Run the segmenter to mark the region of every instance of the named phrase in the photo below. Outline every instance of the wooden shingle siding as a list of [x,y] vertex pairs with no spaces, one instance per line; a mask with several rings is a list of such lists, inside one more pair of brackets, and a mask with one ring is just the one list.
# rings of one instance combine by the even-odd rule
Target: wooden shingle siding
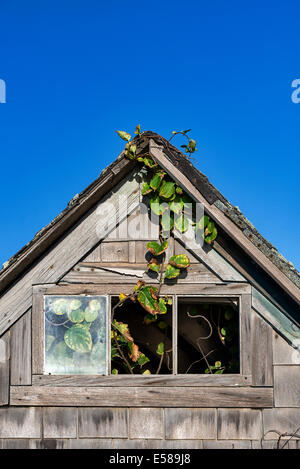
[[130,439],[164,439],[164,424],[163,409],[149,408],[134,408],[129,410],[129,435]]
[[31,309],[15,323],[11,329],[11,385],[31,385],[32,372],[31,367],[31,346],[32,348],[31,339]]
[[127,409],[119,408],[96,409],[94,408],[82,408],[77,411],[79,412],[78,419],[78,435],[82,438],[92,438],[96,437],[109,438],[124,438],[128,436],[128,424]]
[[258,439],[262,437],[262,416],[260,410],[248,409],[218,409],[218,439],[222,440],[233,439],[241,440],[246,439]]
[[0,406],[8,404],[9,400],[10,371],[10,333],[6,332],[0,339]]
[[[274,430],[280,433],[293,433],[297,431],[299,435],[300,419],[300,409],[289,408],[274,408],[272,409],[263,409],[263,429],[264,439],[268,440],[272,439],[273,440],[277,438],[276,433],[269,431]],[[283,437],[284,439],[291,438],[287,436],[288,437]]]
[[274,365],[298,365],[299,369],[300,361],[300,351],[295,349],[290,345],[279,335],[273,331],[273,361]]
[[[292,365],[275,365],[274,368],[274,401],[275,407],[296,407],[300,408],[300,377],[299,368]],[[300,421],[299,424],[300,427]]]
[[18,408],[10,407],[5,408],[0,408],[0,438],[41,438],[41,409],[34,407],[22,407]]
[[181,439],[185,440],[194,439],[217,439],[217,413],[216,409],[186,409],[165,409],[166,439],[173,439],[177,440]]
[[46,439],[53,438],[57,439],[70,438],[77,438],[77,414],[78,410],[73,408],[53,407],[47,407],[42,409],[43,419],[43,437]]

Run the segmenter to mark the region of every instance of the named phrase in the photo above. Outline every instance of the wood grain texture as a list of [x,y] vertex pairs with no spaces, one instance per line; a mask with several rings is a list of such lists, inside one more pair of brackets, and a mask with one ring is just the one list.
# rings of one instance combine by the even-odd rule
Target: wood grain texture
[[9,403],[9,396],[10,374],[10,333],[6,332],[0,339],[0,404],[1,406],[5,405]]
[[295,407],[300,408],[300,367],[291,366],[287,365],[275,365],[274,368],[274,399],[275,407]]
[[32,373],[31,366],[31,310],[30,310],[18,320],[11,329],[11,385],[31,385],[31,377]]
[[241,440],[258,439],[262,438],[262,415],[260,410],[248,409],[218,409],[218,439],[223,440],[230,440],[234,439]]
[[41,412],[39,408],[33,407],[26,407],[20,408],[9,407],[0,409],[0,438],[41,438]]
[[[293,433],[297,431],[300,425],[300,409],[290,408],[275,408],[271,409],[263,409],[263,427],[264,439],[268,440],[272,440],[278,438],[277,434],[270,430],[275,430],[280,433]],[[282,439],[287,439],[291,437],[287,436]],[[299,430],[297,433],[299,434]]]
[[166,408],[165,414],[166,439],[216,439],[217,435],[217,409],[185,409],[177,408],[179,409]]
[[[139,184],[134,178],[134,173],[131,179],[126,180],[117,186],[116,190],[110,193],[82,219],[76,224],[68,234],[57,244],[14,285],[0,298],[0,335],[6,330],[23,314],[30,308],[32,300],[31,296],[33,284],[46,283],[56,283],[94,246],[105,236],[104,228],[111,229],[116,223],[126,216],[127,211],[137,206],[139,202]],[[105,203],[107,208],[110,203],[116,207],[116,217],[108,218],[106,227],[103,218],[103,209]],[[124,206],[120,205],[120,200],[124,202]]]
[[129,409],[129,439],[164,439],[164,426],[163,409],[155,408],[136,408],[132,409]]
[[251,347],[252,361],[252,386],[273,386],[273,356],[272,337],[273,331],[269,324],[267,324],[257,313],[254,314],[253,323]]
[[206,374],[202,375],[177,375],[127,376],[129,375],[103,376],[49,375],[33,375],[32,380],[33,385],[42,386],[69,387],[67,386],[78,387],[132,387],[139,387],[152,386],[190,387],[243,387],[251,385],[251,376],[243,376],[238,374],[232,375],[217,375]]
[[52,407],[42,408],[43,420],[43,437],[47,439],[48,438],[53,438],[57,439],[64,438],[77,438],[77,408]]
[[251,375],[252,371],[252,355],[253,353],[251,343],[251,339],[253,332],[253,312],[251,309],[251,294],[245,294],[240,297],[239,305],[240,309],[240,367],[242,375]]
[[273,361],[274,365],[296,365],[300,366],[300,350],[297,350],[287,343],[285,339],[284,339],[279,335],[273,331]]
[[[74,268],[61,279],[61,283],[65,282],[70,283],[95,283],[99,284],[108,283],[121,283],[119,282],[129,283],[143,279],[148,282],[158,284],[158,280],[152,273],[148,271],[146,262],[133,264],[126,262],[116,262],[118,256],[116,252],[114,258],[114,262],[86,262],[77,264]],[[209,283],[218,284],[224,284],[221,280],[210,271],[201,263],[195,263],[190,266],[187,271],[183,271],[176,279],[177,284]],[[146,249],[143,253],[145,258]]]
[[124,438],[128,437],[128,424],[127,409],[119,408],[109,408],[105,409],[95,408],[82,408],[78,410],[78,433],[80,438],[91,438],[95,437],[108,438]]
[[273,392],[272,388],[232,387],[225,388],[215,387],[193,387],[189,388],[167,387],[140,387],[136,388],[96,387],[84,387],[10,386],[10,401],[13,406],[76,406],[87,407],[92,406],[96,407],[119,406],[125,407],[129,406],[134,407],[257,407],[273,407]]

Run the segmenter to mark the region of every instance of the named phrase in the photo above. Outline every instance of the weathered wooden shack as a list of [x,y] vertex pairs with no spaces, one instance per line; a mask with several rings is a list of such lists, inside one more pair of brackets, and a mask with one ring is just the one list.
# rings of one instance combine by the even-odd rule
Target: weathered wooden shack
[[[157,239],[157,232],[142,207],[141,185],[143,177],[139,163],[126,158],[123,152],[86,190],[71,200],[65,210],[4,265],[0,273],[0,448],[275,448],[280,436],[280,447],[300,449],[300,331],[300,274],[253,226],[208,180],[180,151],[157,134],[145,132],[136,139],[137,154],[147,154],[196,202],[200,203],[217,228],[218,236],[211,245],[200,243],[192,248],[184,239],[170,236],[167,255],[187,254],[191,263],[188,273],[162,285],[161,292],[172,299],[166,318],[168,325],[168,352],[159,356],[160,372],[148,374],[113,373],[110,311],[121,293],[129,294],[140,279],[155,286],[159,280],[147,270],[146,243]],[[227,306],[235,313],[235,368],[221,366],[224,360],[223,345],[217,347],[223,357],[219,363],[217,352],[205,348],[205,339],[200,350],[198,337],[205,338],[204,310],[209,308],[211,320],[224,343],[227,329],[218,327],[221,307],[230,319]],[[151,325],[141,337],[139,346],[157,365],[157,356],[151,342],[164,332]],[[214,368],[200,368],[215,352]],[[74,330],[83,334],[85,342],[75,343]],[[192,307],[203,313],[201,318],[192,318]],[[89,348],[83,361],[80,346]],[[93,347],[88,331],[93,327]],[[131,236],[122,227],[131,225]],[[133,315],[131,330],[136,327]],[[186,310],[191,313],[183,320]],[[132,313],[126,308],[124,315]]]

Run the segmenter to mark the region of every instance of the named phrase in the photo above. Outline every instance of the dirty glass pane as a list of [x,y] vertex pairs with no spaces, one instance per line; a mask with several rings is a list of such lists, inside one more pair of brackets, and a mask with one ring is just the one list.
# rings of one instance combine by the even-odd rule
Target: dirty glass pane
[[100,375],[107,374],[108,367],[107,344],[107,296],[87,296],[83,295],[69,296],[51,296],[44,296],[44,307],[45,341],[44,374],[81,374]]

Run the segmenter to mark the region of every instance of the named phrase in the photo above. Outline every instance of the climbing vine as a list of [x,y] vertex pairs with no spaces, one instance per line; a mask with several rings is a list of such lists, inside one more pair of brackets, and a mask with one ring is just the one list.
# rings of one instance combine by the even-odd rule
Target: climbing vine
[[[167,323],[161,319],[167,312],[168,305],[172,304],[172,298],[160,294],[163,283],[175,279],[190,266],[190,259],[184,254],[174,255],[167,259],[166,253],[168,246],[168,239],[174,228],[182,233],[186,232],[191,225],[196,234],[199,230],[205,242],[210,245],[217,237],[217,230],[212,220],[205,214],[200,220],[195,222],[193,216],[186,217],[184,210],[192,206],[192,200],[177,183],[173,181],[170,177],[159,165],[150,153],[144,152],[137,154],[137,144],[136,137],[141,136],[141,128],[139,124],[135,130],[135,138],[125,131],[117,131],[118,135],[126,142],[124,151],[127,158],[141,163],[147,180],[143,183],[142,194],[148,198],[149,210],[158,217],[159,225],[159,242],[153,241],[146,244],[151,257],[146,268],[158,276],[158,287],[148,285],[143,281],[139,281],[131,294],[127,295],[120,293],[118,302],[113,306],[111,320],[112,328],[111,337],[112,341],[111,354],[112,361],[119,358],[126,372],[132,374],[138,373],[151,374],[145,366],[150,360],[139,348],[131,334],[128,325],[115,319],[115,313],[117,309],[122,307],[125,302],[137,302],[145,310],[144,325],[146,326],[157,321],[159,328],[165,332],[163,341],[158,343],[156,347],[156,354],[160,357],[156,375],[160,372],[164,356],[171,351],[166,349],[166,339]],[[177,135],[183,135],[189,143],[181,146],[185,151],[188,158],[197,150],[195,141],[187,135],[191,129],[181,131],[174,131],[169,141]],[[209,373],[222,373],[224,369],[219,361],[214,366],[210,366],[207,361]],[[118,369],[114,368],[111,374],[118,374]]]

